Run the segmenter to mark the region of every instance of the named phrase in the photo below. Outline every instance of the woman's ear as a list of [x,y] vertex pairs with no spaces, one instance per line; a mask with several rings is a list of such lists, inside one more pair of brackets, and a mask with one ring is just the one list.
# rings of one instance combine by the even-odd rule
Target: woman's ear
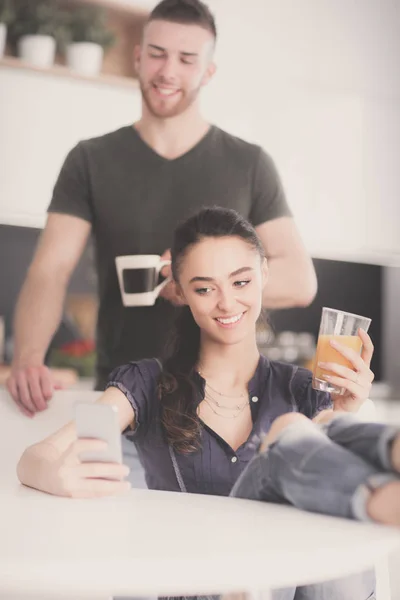
[[180,305],[187,305],[188,303],[186,300],[185,296],[181,287],[179,283],[175,281],[174,280],[175,285],[175,289],[178,300]]
[[269,274],[268,263],[266,258],[264,256],[262,264],[262,285],[263,289],[264,289],[268,282]]

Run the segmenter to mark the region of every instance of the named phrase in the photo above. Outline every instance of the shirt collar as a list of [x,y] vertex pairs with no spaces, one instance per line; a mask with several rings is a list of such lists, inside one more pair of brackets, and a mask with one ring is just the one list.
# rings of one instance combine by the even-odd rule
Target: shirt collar
[[[250,396],[254,396],[261,397],[265,386],[270,366],[270,361],[266,356],[260,355],[256,369],[252,377],[248,383],[248,391]],[[195,370],[194,377],[194,381],[199,390],[199,394],[198,403],[200,403],[204,398],[206,380]]]

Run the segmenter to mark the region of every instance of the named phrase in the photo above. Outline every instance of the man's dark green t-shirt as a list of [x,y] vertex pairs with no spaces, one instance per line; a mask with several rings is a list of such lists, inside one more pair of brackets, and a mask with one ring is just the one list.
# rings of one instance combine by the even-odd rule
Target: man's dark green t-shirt
[[260,147],[243,141],[213,126],[197,145],[183,155],[173,160],[163,158],[150,148],[141,138],[133,126],[127,126],[109,134],[78,143],[67,156],[55,186],[48,212],[74,215],[90,222],[95,242],[99,292],[99,309],[97,333],[98,367],[104,371],[129,361],[161,355],[176,308],[160,297],[153,307],[124,307],[121,299],[115,263],[115,256],[134,254],[161,254],[170,247],[175,226],[202,207],[216,205],[237,210],[255,226],[267,221],[290,214],[279,177],[271,159]]

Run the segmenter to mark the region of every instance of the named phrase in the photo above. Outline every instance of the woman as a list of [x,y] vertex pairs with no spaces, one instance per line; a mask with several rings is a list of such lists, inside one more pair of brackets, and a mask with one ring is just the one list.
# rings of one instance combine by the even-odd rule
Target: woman
[[[323,365],[331,372],[330,381],[348,390],[344,396],[336,397],[312,389],[310,371],[271,361],[259,354],[256,343],[256,323],[261,311],[263,290],[268,278],[268,269],[261,244],[250,224],[231,209],[205,209],[177,228],[171,253],[173,277],[183,304],[170,349],[162,364],[154,359],[127,364],[113,371],[106,391],[98,401],[118,407],[121,428],[135,443],[144,466],[149,488],[226,495],[236,495],[278,502],[289,502],[303,508],[355,518],[372,518],[383,522],[400,523],[393,505],[400,483],[395,473],[400,467],[400,435],[394,430],[378,424],[362,425],[347,415],[319,427],[309,420],[329,421],[335,409],[356,410],[369,395],[373,375],[369,367],[373,349],[369,335],[359,331],[364,347],[362,357],[344,346],[336,348],[354,364],[354,371],[335,364]],[[26,450],[17,468],[21,483],[58,495],[88,497],[119,493],[128,488],[126,467],[115,464],[80,464],[79,452],[100,447],[102,443],[91,440],[75,440],[74,425],[70,424],[40,443]],[[349,598],[364,600],[373,592],[373,581],[366,575],[356,581],[349,592]],[[315,493],[308,492],[318,485],[337,490],[343,485],[341,503],[320,501]],[[325,586],[312,586],[302,590],[303,597],[311,598]],[[297,591],[284,590],[280,598],[293,598]],[[378,490],[362,495],[365,485]],[[338,583],[338,596],[348,598]],[[269,431],[258,454],[258,446]]]

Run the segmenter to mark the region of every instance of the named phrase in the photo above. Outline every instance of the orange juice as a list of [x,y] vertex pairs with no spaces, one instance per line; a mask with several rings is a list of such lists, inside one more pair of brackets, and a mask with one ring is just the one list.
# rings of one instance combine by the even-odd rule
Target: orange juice
[[314,377],[317,379],[323,380],[323,373],[332,373],[322,369],[318,365],[319,362],[331,362],[339,364],[349,368],[355,370],[351,362],[344,357],[341,353],[336,350],[330,345],[330,341],[334,340],[342,345],[352,349],[359,353],[361,352],[362,342],[359,336],[343,335],[335,335],[323,334],[319,336],[316,353]]

